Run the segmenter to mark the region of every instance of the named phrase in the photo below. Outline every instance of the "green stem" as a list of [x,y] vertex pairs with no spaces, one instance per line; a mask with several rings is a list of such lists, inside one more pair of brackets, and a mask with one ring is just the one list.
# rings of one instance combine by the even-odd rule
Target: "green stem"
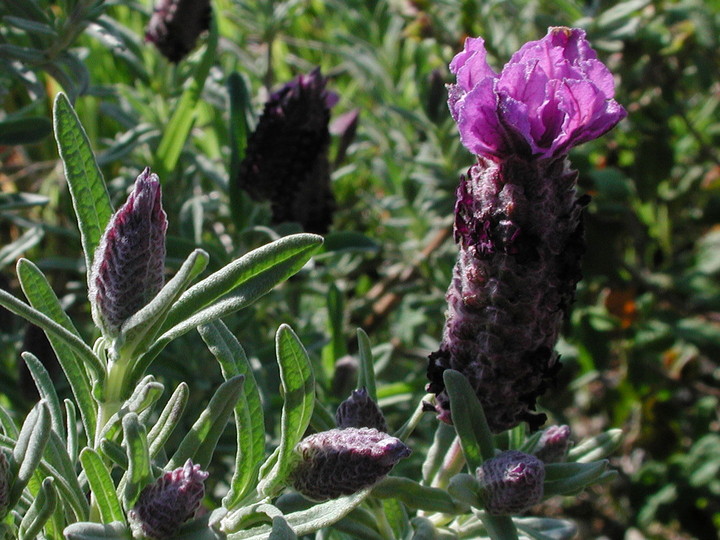
[[437,488],[446,489],[449,483],[450,478],[459,473],[462,469],[466,462],[459,437],[456,437],[453,442],[448,451],[440,469],[437,472],[432,482],[431,486]]
[[404,441],[406,441],[411,434],[417,426],[422,418],[424,413],[423,406],[424,398],[418,405],[412,415],[408,420],[394,435],[396,437]]
[[395,540],[395,534],[387,519],[382,502],[378,501],[369,501],[373,513],[375,515],[377,522],[378,530],[382,537],[387,540]]
[[478,514],[489,534],[491,539],[496,540],[518,540],[518,535],[517,530],[510,516],[492,516],[484,512],[483,512]]

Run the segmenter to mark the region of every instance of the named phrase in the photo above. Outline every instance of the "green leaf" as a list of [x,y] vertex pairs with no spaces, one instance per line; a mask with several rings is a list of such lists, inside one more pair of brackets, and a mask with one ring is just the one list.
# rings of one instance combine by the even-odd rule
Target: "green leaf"
[[12,210],[37,206],[43,206],[49,204],[49,198],[46,196],[30,193],[18,192],[20,193],[0,193],[0,211]]
[[37,245],[44,236],[44,230],[39,226],[30,228],[26,231],[16,240],[0,248],[0,269],[17,260],[19,256],[23,254],[28,250]]
[[113,440],[118,431],[122,419],[128,414],[133,413],[139,415],[157,401],[164,391],[164,386],[160,383],[156,381],[152,375],[148,375],[136,385],[132,395],[123,404],[118,411],[111,416],[107,421],[100,434],[99,438],[103,438]]
[[548,518],[524,517],[522,518],[513,518],[513,521],[519,530],[535,540],[570,540],[577,537],[577,527],[572,521]]
[[329,288],[327,296],[328,322],[328,330],[331,340],[329,344],[325,346],[322,352],[322,361],[323,371],[322,375],[326,381],[332,380],[337,360],[347,355],[347,347],[344,332],[344,324],[345,304],[343,295],[336,285],[332,283]]
[[294,449],[306,431],[311,419],[314,406],[315,392],[315,382],[309,358],[301,342],[289,326],[284,324],[279,327],[276,337],[276,353],[279,366],[284,401],[281,418],[281,438],[279,446],[261,469],[261,479],[257,488],[258,492],[270,497],[282,488],[294,465],[295,460]]
[[373,400],[377,402],[377,394],[375,378],[373,357],[369,338],[363,329],[358,328],[357,333],[359,356],[358,387],[367,389],[368,394]]
[[78,513],[79,518],[88,514],[89,508],[84,491],[81,487],[76,473],[75,464],[68,455],[64,440],[53,431],[50,431],[48,440],[44,456],[43,463],[52,469],[52,475],[56,481],[58,489],[62,489],[64,501],[68,501]]
[[151,301],[123,323],[120,336],[119,356],[128,357],[144,352],[157,335],[161,326],[173,304],[199,274],[206,268],[210,258],[207,253],[200,249],[196,249],[190,254],[174,277],[169,281],[165,285]]
[[122,422],[124,432],[126,452],[128,460],[128,469],[124,477],[124,488],[122,492],[123,504],[126,510],[132,508],[141,490],[153,480],[145,427],[139,420],[138,416],[132,412],[123,417]]
[[322,244],[322,237],[308,234],[300,234],[283,238],[253,251],[226,266],[187,290],[172,307],[163,326],[163,333],[148,350],[139,359],[133,368],[132,375],[129,380],[136,380],[140,378],[152,361],[169,342],[202,324],[206,324],[246,307],[302,268],[312,254]]
[[67,423],[66,421],[67,429],[66,434],[67,448],[67,452],[72,462],[76,462],[78,455],[78,446],[77,419],[75,404],[70,399],[65,399],[64,401]]
[[492,435],[486,421],[483,409],[470,385],[465,377],[457,371],[448,369],[443,374],[444,382],[450,401],[451,413],[453,424],[460,439],[462,447],[468,466],[469,471],[472,475],[484,460],[491,459],[494,455],[494,445]]
[[203,469],[207,469],[218,441],[241,395],[244,380],[244,376],[238,375],[226,381],[218,388],[206,408],[200,415],[195,423],[187,434],[166,466],[166,470],[171,470],[183,465],[187,459],[192,459],[195,464],[199,464]]
[[432,512],[451,514],[461,514],[469,511],[466,505],[457,504],[445,490],[422,485],[408,478],[388,476],[372,488],[371,496],[383,499],[395,499],[412,508]]
[[110,474],[109,470],[98,453],[94,450],[90,448],[84,448],[80,455],[80,461],[84,470],[93,495],[93,499],[100,512],[101,520],[106,523],[116,521],[125,523],[125,519],[120,502],[118,498],[115,485]]
[[599,480],[607,470],[608,464],[606,460],[589,463],[550,463],[545,465],[544,498],[556,495],[567,495],[579,493],[588,486]]
[[577,446],[570,449],[568,453],[568,461],[572,461],[582,463],[588,463],[608,457],[617,450],[623,438],[623,434],[621,429],[612,429],[584,441]]
[[64,94],[59,93],[55,99],[53,115],[55,135],[79,226],[86,265],[88,281],[96,247],[113,213],[110,200],[104,180],[95,160],[88,138],[72,106]]
[[45,478],[42,483],[41,487],[28,511],[24,515],[19,527],[18,540],[35,540],[41,532],[45,524],[52,515],[55,509],[57,502],[57,494],[53,486],[53,482],[52,478]]
[[216,60],[216,51],[218,40],[218,34],[214,17],[213,19],[205,50],[174,111],[173,115],[165,129],[161,140],[155,154],[158,159],[156,168],[161,178],[166,177],[176,166],[180,155],[194,123],[198,108],[202,105],[201,96],[205,82],[208,78],[210,69]]
[[199,327],[199,332],[209,349],[220,364],[223,376],[226,380],[241,374],[245,377],[243,392],[234,411],[236,425],[237,447],[235,463],[235,470],[230,487],[230,491],[223,500],[223,506],[230,511],[257,484],[259,469],[264,458],[265,440],[264,416],[260,394],[252,369],[243,349],[235,337],[228,329],[222,321],[216,321],[208,325]]
[[132,536],[129,530],[124,523],[116,522],[105,524],[86,522],[79,522],[72,524],[65,528],[63,532],[66,540],[131,540]]
[[188,385],[182,381],[172,395],[155,423],[148,434],[148,440],[150,457],[154,459],[163,448],[168,439],[178,424],[187,403],[189,392]]
[[49,374],[44,366],[36,356],[28,352],[22,352],[21,356],[28,368],[39,392],[40,398],[45,400],[48,406],[52,429],[61,439],[65,440],[65,429],[62,418],[62,412],[59,400],[52,381]]
[[35,405],[26,418],[20,431],[11,456],[12,475],[15,479],[8,495],[8,501],[7,508],[13,508],[19,499],[25,487],[38,466],[41,460],[50,435],[50,416],[46,402],[42,400]]
[[[86,345],[83,351],[84,355],[78,355],[74,346],[51,331],[45,331],[68,381],[78,406],[88,440],[93,442],[97,420],[97,414],[96,403],[92,396],[91,384],[87,373],[80,359],[86,358],[89,363],[89,369],[93,369],[98,374],[104,375],[104,368],[93,352]],[[45,314],[84,345],[77,330],[69,317],[63,309],[58,298],[41,270],[31,262],[25,259],[20,259],[17,264],[17,274],[24,293],[33,307]]]
[[272,520],[272,529],[270,535],[268,536],[268,540],[297,540],[297,536],[284,518],[280,516],[275,516]]

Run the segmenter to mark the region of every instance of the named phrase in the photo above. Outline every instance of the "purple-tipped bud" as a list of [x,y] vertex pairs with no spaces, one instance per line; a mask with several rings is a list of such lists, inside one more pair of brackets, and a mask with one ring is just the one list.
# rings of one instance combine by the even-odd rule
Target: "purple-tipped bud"
[[308,436],[297,445],[296,451],[301,459],[293,473],[293,485],[295,489],[310,499],[321,501],[355,493],[374,484],[387,475],[397,462],[410,455],[411,451],[401,440],[372,428],[347,428],[331,430]]
[[537,457],[546,463],[555,463],[565,461],[571,443],[570,438],[570,428],[566,425],[560,426],[551,426],[543,432],[536,448],[533,453]]
[[155,8],[146,30],[146,41],[154,43],[158,50],[170,61],[176,63],[186,56],[194,47],[197,40],[201,33],[209,29],[211,17],[211,9],[210,0],[159,0]]
[[561,324],[573,300],[576,286],[581,277],[581,258],[585,248],[581,217],[589,198],[576,196],[576,174],[565,159],[571,147],[602,135],[624,117],[626,111],[612,99],[614,88],[612,76],[586,41],[582,30],[552,27],[544,39],[523,45],[498,76],[488,65],[482,39],[468,39],[464,50],[451,62],[451,71],[457,75],[457,84],[449,86],[449,105],[465,146],[477,155],[477,162],[460,182],[455,210],[455,239],[461,249],[447,294],[448,309],[441,347],[430,356],[428,390],[437,394],[436,404],[440,420],[451,421],[442,375],[446,368],[458,370],[468,378],[483,406],[492,432],[498,433],[526,421],[536,430],[545,420],[545,415],[533,414],[536,398],[542,395],[560,367],[555,348]]
[[147,168],[137,178],[134,189],[123,206],[113,215],[96,250],[89,280],[89,296],[95,321],[106,336],[116,337],[123,322],[147,304],[158,293],[164,283],[165,243],[167,219],[161,203],[161,189],[158,177]]
[[306,75],[300,75],[271,95],[255,130],[249,137],[245,157],[239,169],[238,180],[240,186],[255,200],[270,200],[272,208],[272,223],[299,222],[307,232],[325,233],[331,223],[335,202],[330,183],[330,168],[328,159],[330,110],[337,100],[337,95],[326,90],[326,80],[317,69]]
[[493,458],[486,461],[477,469],[476,474],[478,480],[483,489],[483,498],[486,511],[492,515],[514,515],[524,512],[541,500],[543,495],[543,484],[545,476],[545,471],[543,462],[534,456],[517,451],[506,451]]
[[9,463],[4,451],[0,448],[0,518],[4,517],[8,509],[11,479],[10,478]]
[[336,421],[338,428],[361,428],[363,427],[374,428],[381,432],[387,432],[388,428],[384,415],[377,404],[369,395],[364,387],[352,392],[351,396],[341,403],[336,412]]
[[159,540],[173,537],[184,523],[195,516],[199,508],[205,492],[204,481],[208,477],[208,473],[200,469],[200,465],[193,465],[192,461],[188,459],[184,466],[166,473],[156,481],[143,489],[135,505],[128,515],[133,535],[137,538],[147,538]]

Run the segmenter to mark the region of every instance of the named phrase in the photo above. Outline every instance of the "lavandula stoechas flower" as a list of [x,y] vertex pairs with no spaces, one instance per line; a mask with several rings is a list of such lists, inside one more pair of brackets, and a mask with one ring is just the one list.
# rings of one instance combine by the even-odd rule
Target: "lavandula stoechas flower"
[[152,42],[163,55],[173,63],[177,63],[191,51],[201,33],[209,29],[211,17],[211,9],[210,0],[158,0],[146,30],[146,41]]
[[546,418],[531,411],[560,366],[554,349],[562,320],[573,299],[576,285],[581,277],[580,259],[584,249],[581,213],[589,198],[576,196],[576,175],[565,158],[572,147],[603,135],[625,116],[625,110],[615,101],[613,76],[586,41],[583,30],[555,27],[541,40],[525,44],[497,75],[488,65],[482,38],[468,38],[464,50],[455,57],[449,67],[457,77],[457,83],[449,86],[449,106],[464,145],[478,158],[460,182],[455,210],[455,239],[461,249],[446,297],[449,304],[441,347],[430,356],[428,390],[437,394],[436,406],[441,420],[450,421],[449,403],[441,377],[446,368],[458,370],[468,378],[484,408],[491,430],[497,433],[526,421],[536,430]]
[[365,427],[374,428],[382,432],[388,432],[388,427],[385,418],[377,403],[370,397],[365,387],[352,391],[351,396],[341,403],[336,412],[336,423],[339,428],[353,427],[358,428]]
[[335,202],[330,183],[330,167],[328,158],[330,109],[337,101],[337,96],[326,89],[326,80],[317,68],[307,75],[300,75],[271,95],[255,130],[248,139],[245,157],[240,166],[237,182],[255,200],[267,200],[271,202],[273,223],[292,221],[299,222],[305,231],[324,234],[331,223]]
[[411,450],[399,439],[373,428],[347,428],[329,430],[311,435],[300,441],[295,449],[300,459],[293,473],[292,480],[294,489],[311,499],[321,501],[355,493],[374,484],[380,480],[402,459],[410,455]]
[[147,168],[137,178],[134,189],[123,206],[113,215],[96,250],[89,282],[89,295],[94,320],[105,336],[114,337],[118,335],[123,322],[147,304],[164,285],[165,237],[167,226],[167,219],[161,203],[161,189],[158,177]]
[[133,535],[137,538],[149,538],[159,540],[170,538],[176,534],[182,524],[195,516],[205,492],[204,483],[209,474],[201,470],[200,465],[195,465],[188,459],[184,466],[166,473],[153,483],[144,488],[140,494],[135,505],[128,515]]
[[569,449],[571,445],[570,436],[570,427],[565,424],[560,426],[552,426],[548,428],[543,432],[533,453],[537,457],[546,463],[555,463],[565,461]]
[[545,477],[545,470],[543,462],[535,456],[514,450],[504,452],[484,462],[476,471],[476,476],[483,489],[482,496],[486,511],[492,515],[515,515],[523,512],[539,502],[542,498],[544,492],[543,485]]

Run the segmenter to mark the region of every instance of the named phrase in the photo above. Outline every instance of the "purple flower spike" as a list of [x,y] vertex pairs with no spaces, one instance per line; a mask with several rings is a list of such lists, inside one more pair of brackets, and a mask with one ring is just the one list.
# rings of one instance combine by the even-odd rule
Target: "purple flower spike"
[[192,461],[188,459],[184,466],[166,473],[156,481],[143,489],[135,505],[128,515],[134,538],[148,538],[156,540],[161,540],[174,537],[183,523],[194,517],[204,496],[204,481],[208,477],[208,473],[200,469],[200,465],[193,465]]
[[355,427],[356,428],[367,427],[374,428],[382,432],[388,432],[388,427],[385,418],[378,405],[369,395],[364,387],[353,391],[350,397],[341,403],[336,412],[336,423],[339,428]]
[[543,484],[545,476],[545,469],[542,461],[534,456],[517,451],[506,451],[493,458],[486,461],[477,469],[476,474],[478,480],[483,489],[483,498],[486,511],[492,515],[514,515],[524,512],[541,500],[543,495]]
[[451,62],[450,69],[457,77],[457,83],[449,86],[449,103],[451,114],[457,123],[463,144],[475,155],[496,159],[518,154],[536,158],[555,158],[567,155],[571,148],[601,136],[626,116],[626,110],[614,100],[614,83],[612,75],[587,42],[584,30],[553,26],[542,40],[526,43],[497,74],[487,63],[484,42],[481,38],[467,38],[464,49]]
[[295,449],[301,459],[293,473],[293,487],[306,497],[318,501],[322,501],[352,494],[373,485],[387,475],[397,462],[410,455],[411,451],[401,440],[372,428],[348,428],[331,430],[311,435],[302,440]]
[[164,285],[165,237],[167,226],[167,219],[161,203],[161,189],[158,177],[147,168],[137,178],[134,189],[123,206],[113,215],[96,250],[89,283],[89,295],[94,319],[105,335],[113,338],[118,336],[122,323],[147,304]]
[[272,223],[299,222],[305,231],[324,234],[331,225],[335,202],[330,183],[330,166],[328,156],[330,140],[329,128],[330,110],[338,100],[338,96],[326,89],[326,78],[322,76],[318,68],[306,75],[300,75],[271,95],[258,122],[256,129],[249,137],[245,157],[239,168],[237,182],[255,201],[269,200],[272,206]]
[[546,463],[564,462],[571,444],[570,437],[571,430],[569,426],[565,425],[560,426],[551,426],[544,431],[538,443],[537,448],[533,451],[534,455]]
[[172,62],[177,63],[181,60],[193,49],[200,34],[209,29],[212,14],[210,0],[158,0],[146,30],[146,41],[154,43],[163,56]]

